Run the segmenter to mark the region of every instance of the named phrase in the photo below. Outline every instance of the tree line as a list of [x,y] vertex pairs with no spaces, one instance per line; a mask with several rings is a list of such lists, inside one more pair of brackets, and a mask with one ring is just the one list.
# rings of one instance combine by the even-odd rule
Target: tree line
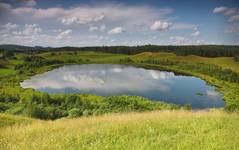
[[198,45],[178,46],[167,46],[149,45],[146,45],[142,46],[113,46],[93,47],[83,47],[79,48],[75,47],[67,47],[55,48],[52,50],[61,50],[82,51],[96,51],[109,53],[126,54],[131,55],[140,53],[145,52],[171,52],[177,54],[175,55],[180,55],[184,56],[189,55],[194,55],[206,57],[220,57],[224,56],[225,57],[229,57],[238,56],[239,54],[239,46],[235,46],[217,45]]
[[[38,53],[52,51],[89,51],[104,52],[108,53],[125,54],[131,55],[140,53],[145,52],[171,52],[176,54],[185,56],[186,55],[194,55],[208,57],[230,57],[239,56],[239,46],[227,45],[195,45],[175,46],[169,45],[165,46],[157,45],[144,45],[142,46],[106,46],[86,47],[65,47],[53,48],[49,47],[45,48],[39,47],[41,48],[33,47],[32,49],[26,48],[28,49],[13,49],[13,51],[17,52],[34,53]],[[4,49],[0,49],[0,52],[6,50]]]

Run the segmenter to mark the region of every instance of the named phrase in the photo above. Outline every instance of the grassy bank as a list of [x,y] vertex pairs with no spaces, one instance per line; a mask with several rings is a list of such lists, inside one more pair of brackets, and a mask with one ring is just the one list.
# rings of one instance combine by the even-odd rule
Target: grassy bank
[[238,128],[239,124],[239,114],[229,114],[219,110],[213,111],[200,111],[196,112],[188,111],[159,111],[143,113],[114,114],[95,117],[85,117],[77,119],[62,119],[54,121],[36,121],[29,124],[8,126],[0,128],[0,149],[10,150],[41,149],[108,149],[116,150],[120,149],[149,150],[170,149],[227,149],[234,150],[238,149],[239,139],[239,132]]

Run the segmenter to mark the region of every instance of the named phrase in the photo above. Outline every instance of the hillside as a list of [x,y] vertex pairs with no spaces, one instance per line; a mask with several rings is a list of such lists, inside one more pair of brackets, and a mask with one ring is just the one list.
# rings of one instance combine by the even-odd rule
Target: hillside
[[228,149],[232,150],[238,148],[239,140],[239,114],[228,114],[219,110],[212,110],[210,111],[160,111],[140,113],[116,114],[94,117],[90,117],[75,119],[62,119],[54,121],[36,121],[27,125],[16,125],[9,127],[4,127],[0,128],[0,149],[15,149],[19,150],[32,149],[100,149],[110,149],[114,150],[119,149],[133,149],[137,150],[154,149],[156,150],[163,149]]
[[18,116],[11,115],[5,114],[0,114],[0,128],[6,127],[10,126],[17,125],[21,124],[22,125],[28,124],[36,121],[36,120],[31,118]]

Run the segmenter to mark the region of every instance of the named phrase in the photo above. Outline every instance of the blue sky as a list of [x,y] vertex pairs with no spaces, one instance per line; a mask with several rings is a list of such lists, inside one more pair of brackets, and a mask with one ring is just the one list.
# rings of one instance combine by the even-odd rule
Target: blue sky
[[239,45],[239,4],[238,0],[159,0],[123,0],[119,1],[81,0],[0,0],[0,44],[18,44],[34,46],[36,45],[43,46],[91,46],[114,45],[142,45],[146,44],[169,45],[187,45],[210,44],[220,44]]

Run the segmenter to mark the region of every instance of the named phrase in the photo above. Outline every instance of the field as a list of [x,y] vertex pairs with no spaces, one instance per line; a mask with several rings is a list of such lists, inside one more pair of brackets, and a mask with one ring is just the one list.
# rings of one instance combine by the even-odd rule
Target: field
[[[110,149],[114,150],[123,149],[145,150],[174,149],[227,149],[234,150],[238,149],[239,137],[239,132],[238,128],[239,124],[239,114],[229,114],[219,110],[211,110],[209,111],[198,111],[194,112],[190,111],[159,111],[140,113],[115,114],[93,117],[85,117],[77,119],[67,119],[67,118],[54,121],[39,121],[37,120],[23,124],[8,125],[0,127],[0,149],[8,150],[43,149]],[[11,118],[13,116],[7,116]]]

